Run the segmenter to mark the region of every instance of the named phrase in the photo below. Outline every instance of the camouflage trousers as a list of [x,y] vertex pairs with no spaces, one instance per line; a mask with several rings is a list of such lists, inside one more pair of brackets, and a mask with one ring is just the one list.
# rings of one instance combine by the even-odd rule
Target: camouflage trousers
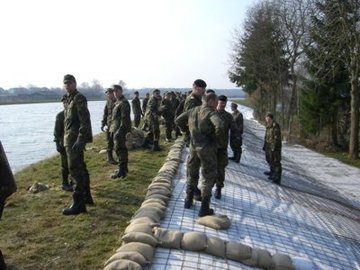
[[90,184],[89,174],[84,160],[84,151],[74,151],[71,146],[66,146],[67,161],[70,175],[70,178],[75,185],[74,189],[75,193],[84,194],[89,186]]
[[203,198],[207,196],[211,196],[211,193],[213,186],[217,179],[217,150],[215,146],[206,146],[204,147],[198,147],[196,148],[190,147],[189,154],[187,161],[187,185],[193,188],[197,187],[199,179],[199,171],[201,167],[201,174],[204,180],[201,185],[201,193]]
[[126,146],[126,137],[124,136],[119,136],[119,137],[114,139],[115,148],[115,152],[119,159],[119,166],[123,166],[123,165],[128,163],[128,150]]
[[66,183],[68,184],[69,183],[68,180],[69,172],[68,161],[66,151],[62,151],[64,152],[60,152],[60,160],[61,166],[60,171],[63,184]]
[[224,188],[225,174],[225,169],[228,164],[228,155],[227,148],[219,148],[221,149],[217,149],[217,174],[216,187],[222,188],[223,186]]
[[141,118],[141,114],[134,114],[134,127],[138,128],[140,124]]
[[114,144],[113,133],[109,131],[106,132],[107,146],[107,150],[108,152],[112,152],[114,148]]
[[281,150],[277,150],[273,151],[269,150],[266,150],[265,154],[266,160],[269,165],[271,174],[276,178],[274,179],[280,179],[281,177],[282,172],[281,157]]
[[159,141],[160,135],[160,128],[159,121],[158,119],[154,119],[149,122],[149,131],[146,137],[146,139],[152,142],[155,141]]

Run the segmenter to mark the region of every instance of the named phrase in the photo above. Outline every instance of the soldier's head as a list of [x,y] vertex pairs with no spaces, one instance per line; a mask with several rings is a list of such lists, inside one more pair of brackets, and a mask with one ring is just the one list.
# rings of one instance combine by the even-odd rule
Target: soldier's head
[[193,85],[192,94],[200,97],[204,96],[207,85],[204,80],[200,79],[198,79],[194,81]]
[[236,103],[231,103],[231,109],[232,111],[236,111],[238,106]]
[[272,113],[271,112],[267,112],[265,118],[265,120],[267,124],[271,124],[273,121],[274,117]]
[[123,95],[123,90],[121,86],[117,84],[115,84],[110,87],[114,90],[114,94],[117,99],[120,99]]
[[113,102],[116,98],[114,93],[114,89],[110,87],[106,89],[105,93],[108,99],[113,100]]
[[134,94],[135,97],[139,97],[139,92],[137,91],[135,91]]
[[216,92],[212,89],[207,89],[205,93],[206,95],[211,93],[215,93]]
[[152,93],[153,97],[155,97],[157,99],[161,99],[160,90],[158,89],[154,89]]
[[218,97],[217,110],[220,111],[224,111],[227,103],[227,97],[225,95],[221,95]]
[[211,93],[207,95],[206,95],[204,99],[206,105],[215,109],[216,109],[218,101],[218,96],[216,94],[212,93]]
[[63,79],[63,82],[65,90],[70,94],[74,93],[76,90],[77,85],[76,80],[74,76],[70,74],[66,74]]
[[148,93],[146,93],[146,97],[149,98],[150,94]]

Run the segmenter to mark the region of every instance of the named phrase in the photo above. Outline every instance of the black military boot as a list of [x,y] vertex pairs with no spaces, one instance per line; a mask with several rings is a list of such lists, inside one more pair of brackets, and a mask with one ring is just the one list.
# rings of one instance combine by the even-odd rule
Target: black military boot
[[201,190],[196,186],[194,190],[194,197],[196,201],[202,201]]
[[211,196],[207,196],[202,199],[201,207],[199,211],[198,216],[201,217],[209,215],[214,215],[214,210],[210,208],[210,202]]
[[119,170],[115,171],[114,174],[111,175],[111,178],[114,179],[121,178],[125,178],[126,176],[126,165],[124,164],[120,164],[119,166]]
[[216,187],[215,194],[215,198],[217,199],[221,199],[221,187]]
[[184,208],[189,209],[192,207],[193,203],[194,192],[193,188],[189,185],[187,185],[186,190],[186,197],[184,203]]
[[154,151],[161,151],[161,148],[159,146],[159,141],[154,141],[154,143],[152,149]]
[[151,148],[152,144],[152,142],[147,138],[146,137],[142,146],[144,148]]
[[5,199],[4,201],[0,201],[0,219],[1,219],[3,211],[5,204]]
[[109,164],[116,165],[119,163],[115,161],[112,154],[112,151],[109,151],[108,149],[107,154],[107,161]]
[[0,269],[2,270],[6,270],[7,268],[6,264],[5,263],[3,255],[0,249]]
[[241,153],[240,152],[236,152],[236,155],[234,156],[234,160],[236,163],[240,163],[241,155]]
[[73,197],[73,201],[72,205],[68,208],[63,209],[63,214],[66,215],[76,215],[78,214],[87,212],[84,200],[84,194],[74,192]]
[[62,190],[66,191],[70,191],[73,192],[73,188],[71,184],[69,184],[69,179],[68,181],[69,173],[67,172],[62,170],[61,173],[62,183],[62,187],[61,185]]
[[86,189],[84,201],[86,205],[95,205],[95,204],[93,200],[90,189],[90,187],[89,185]]

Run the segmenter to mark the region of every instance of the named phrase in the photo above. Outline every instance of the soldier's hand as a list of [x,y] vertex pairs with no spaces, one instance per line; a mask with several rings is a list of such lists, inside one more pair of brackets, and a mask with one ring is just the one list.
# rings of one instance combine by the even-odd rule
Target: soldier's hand
[[72,150],[80,152],[84,150],[85,148],[85,143],[79,140],[77,140],[72,147]]

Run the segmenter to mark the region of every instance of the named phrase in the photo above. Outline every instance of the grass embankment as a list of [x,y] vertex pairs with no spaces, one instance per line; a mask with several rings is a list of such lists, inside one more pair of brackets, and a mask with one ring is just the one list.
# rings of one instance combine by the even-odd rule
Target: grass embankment
[[[321,151],[317,149],[317,150],[312,148],[307,145],[303,145],[317,152],[327,156],[338,160],[344,163],[355,167],[360,168],[360,159],[354,160],[349,158],[348,153],[346,152],[341,152],[329,151],[325,150]],[[234,102],[238,104],[252,108],[253,107],[247,98],[243,99],[236,99],[231,101]]]
[[[105,154],[99,154],[99,150],[106,148],[105,134],[100,134],[94,138],[94,142],[87,145],[85,156],[91,179],[91,189],[96,206],[87,207],[88,213],[75,216],[62,216],[62,209],[69,206],[72,200],[72,193],[60,190],[59,164],[60,160],[58,156],[47,159],[29,167],[19,172],[15,175],[18,191],[8,199],[0,225],[0,247],[5,257],[5,261],[11,269],[102,269],[104,261],[110,257],[120,245],[119,237],[133,214],[139,207],[144,198],[145,190],[164,162],[170,146],[163,143],[165,139],[161,140],[162,152],[153,152],[142,149],[129,151],[129,174],[124,180],[110,180],[110,175],[117,166],[107,164]],[[48,185],[51,189],[35,194],[27,193],[27,188],[36,182],[40,182]]]

